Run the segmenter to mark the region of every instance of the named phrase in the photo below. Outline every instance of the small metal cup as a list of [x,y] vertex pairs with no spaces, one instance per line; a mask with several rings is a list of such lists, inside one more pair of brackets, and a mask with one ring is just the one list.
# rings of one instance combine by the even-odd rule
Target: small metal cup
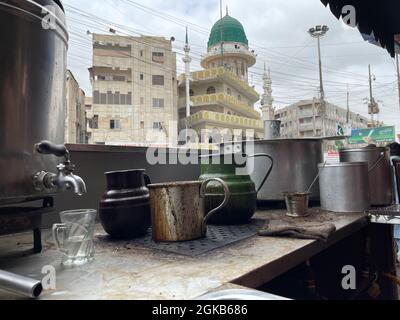
[[309,210],[309,201],[311,193],[284,193],[286,203],[287,211],[288,209],[287,216],[296,218],[301,217],[305,217],[309,215],[308,208]]

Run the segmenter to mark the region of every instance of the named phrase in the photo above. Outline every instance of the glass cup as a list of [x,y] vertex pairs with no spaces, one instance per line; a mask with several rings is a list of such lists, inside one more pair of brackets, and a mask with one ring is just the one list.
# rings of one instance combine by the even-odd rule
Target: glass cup
[[61,224],[55,224],[52,229],[53,237],[58,250],[63,254],[62,264],[66,266],[77,266],[85,264],[93,260],[94,258],[94,246],[93,239],[97,214],[97,210],[74,210],[72,211],[65,211],[60,213]]

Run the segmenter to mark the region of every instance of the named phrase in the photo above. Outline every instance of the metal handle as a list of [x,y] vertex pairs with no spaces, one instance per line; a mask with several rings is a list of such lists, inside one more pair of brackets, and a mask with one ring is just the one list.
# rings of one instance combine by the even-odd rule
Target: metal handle
[[206,232],[206,230],[207,224],[210,218],[216,213],[225,207],[228,203],[230,199],[231,194],[228,186],[222,179],[218,178],[212,178],[203,182],[201,186],[200,193],[200,198],[204,198],[206,194],[206,188],[211,181],[215,181],[220,183],[222,186],[224,190],[224,196],[225,196],[224,200],[221,205],[214,209],[209,212],[205,217],[203,221],[204,232]]
[[58,250],[64,253],[66,253],[66,251],[63,247],[63,245],[60,241],[59,237],[59,233],[61,230],[64,234],[64,239],[67,228],[68,227],[64,224],[54,224],[52,229],[52,233],[54,241]]
[[149,176],[146,174],[144,174],[145,185],[147,186],[151,184],[151,180]]
[[65,145],[57,145],[49,141],[43,141],[35,145],[35,150],[39,153],[45,155],[54,155],[58,157],[67,157],[69,153],[68,150]]
[[251,158],[249,157],[255,158],[260,157],[264,157],[268,158],[271,162],[271,164],[270,168],[267,172],[266,176],[265,177],[262,181],[261,186],[260,184],[259,188],[255,188],[257,189],[257,193],[259,193],[261,189],[262,189],[270,175],[274,167],[274,161],[272,157],[266,154],[253,154],[255,155],[250,155],[247,157]]
[[382,153],[380,157],[375,163],[369,170],[368,172],[370,173],[375,170],[378,165],[385,159],[385,153]]

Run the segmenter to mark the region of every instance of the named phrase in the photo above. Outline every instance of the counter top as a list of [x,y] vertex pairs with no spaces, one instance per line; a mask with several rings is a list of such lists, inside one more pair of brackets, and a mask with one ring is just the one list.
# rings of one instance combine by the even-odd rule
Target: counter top
[[[251,288],[257,288],[298,265],[335,243],[360,230],[368,224],[368,219],[364,213],[340,214],[323,212],[313,208],[313,214],[307,219],[328,221],[336,225],[337,230],[327,244],[319,241],[254,236],[250,238],[196,257],[188,257],[145,248],[132,244],[128,241],[96,242],[96,258],[94,262],[82,267],[67,270],[60,265],[61,256],[54,248],[48,231],[44,232],[44,249],[41,255],[20,254],[29,248],[31,240],[31,234],[4,237],[0,238],[0,269],[40,279],[45,276],[41,273],[44,266],[54,266],[56,270],[56,282],[57,290],[43,292],[41,299],[76,299],[80,300],[93,299],[148,299],[155,300],[176,299],[183,300],[194,299],[206,293],[231,284]],[[258,219],[273,219],[283,217],[285,211],[260,211],[256,214]],[[0,299],[18,299],[14,295],[0,290]],[[104,237],[104,232],[99,225],[96,237]]]

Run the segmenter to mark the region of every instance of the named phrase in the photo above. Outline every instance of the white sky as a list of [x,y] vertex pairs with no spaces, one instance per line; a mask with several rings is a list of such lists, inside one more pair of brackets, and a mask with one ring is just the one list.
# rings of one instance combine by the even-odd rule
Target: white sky
[[[368,81],[368,64],[372,65],[373,72],[376,77],[374,84],[374,93],[376,100],[382,101],[380,119],[389,125],[395,125],[400,132],[400,110],[396,79],[395,61],[385,50],[364,42],[358,30],[348,27],[333,16],[329,9],[324,7],[319,0],[224,0],[224,6],[229,5],[229,14],[240,21],[244,26],[251,48],[259,55],[257,64],[251,71],[250,82],[262,93],[262,70],[265,61],[271,69],[275,102],[275,106],[282,107],[302,99],[309,99],[317,96],[319,83],[316,41],[306,33],[309,28],[318,24],[327,24],[331,29],[322,40],[322,49],[326,95],[329,102],[346,108],[346,83],[350,86],[350,107],[352,111],[367,116],[367,106],[362,100],[369,96]],[[91,96],[91,88],[87,69],[91,66],[91,39],[85,31],[108,33],[107,24],[101,25],[98,18],[107,20],[119,25],[127,26],[122,29],[116,28],[123,36],[127,33],[136,36],[140,34],[162,36],[166,38],[175,37],[174,49],[178,54],[178,73],[183,73],[182,52],[185,35],[185,25],[189,25],[190,39],[194,61],[192,65],[193,70],[200,69],[199,56],[206,52],[208,36],[212,26],[219,18],[219,0],[92,0],[84,2],[80,0],[64,0],[70,34],[70,41],[68,66],[72,71],[87,95]],[[71,7],[79,8],[83,14],[88,13],[95,16],[88,19],[78,15]]]

